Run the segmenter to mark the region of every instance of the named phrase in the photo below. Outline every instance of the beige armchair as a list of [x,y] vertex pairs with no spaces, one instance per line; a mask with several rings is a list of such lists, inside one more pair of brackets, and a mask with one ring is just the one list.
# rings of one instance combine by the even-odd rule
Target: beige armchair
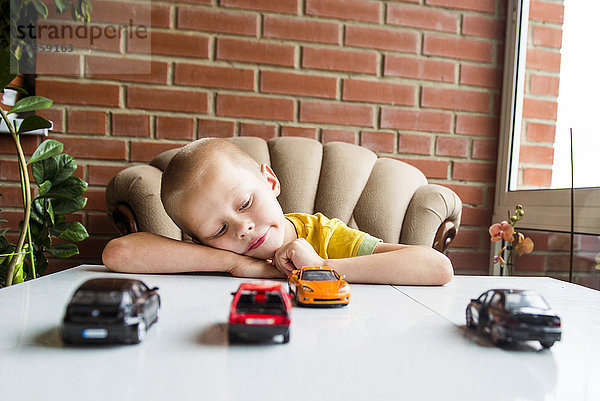
[[[336,217],[347,223],[350,227],[357,228],[390,243],[417,244],[431,246],[440,251],[444,250],[456,234],[460,221],[462,206],[460,198],[450,189],[439,185],[429,184],[421,171],[406,163],[390,158],[378,158],[376,154],[366,148],[342,142],[333,142],[323,145],[316,140],[296,137],[278,137],[268,141],[255,137],[235,137],[230,139],[253,157],[259,163],[268,163],[273,169],[281,182],[281,193],[278,199],[284,212],[322,213],[331,218]],[[173,149],[157,156],[147,165],[132,166],[119,172],[111,181],[106,189],[107,211],[122,234],[140,231],[149,232],[180,240],[186,239],[180,230],[167,215],[160,200],[161,175],[171,158],[179,149]]]

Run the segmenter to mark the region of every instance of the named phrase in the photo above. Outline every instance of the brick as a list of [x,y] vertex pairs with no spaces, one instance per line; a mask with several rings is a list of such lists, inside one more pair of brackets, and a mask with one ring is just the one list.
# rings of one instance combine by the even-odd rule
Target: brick
[[63,124],[63,120],[64,110],[60,109],[53,108],[38,110],[34,113],[45,118],[53,123],[53,127],[50,132],[63,132],[64,129]]
[[435,151],[435,155],[440,156],[466,157],[468,154],[469,141],[465,138],[445,137],[439,136],[436,138]]
[[309,127],[295,127],[287,126],[281,128],[281,136],[305,137],[306,138],[316,139],[317,129]]
[[460,197],[461,201],[465,204],[479,205],[483,203],[483,188],[472,184],[467,185],[451,184],[444,183],[443,185],[451,189]]
[[477,86],[491,88],[501,88],[502,84],[502,74],[503,72],[501,68],[474,65],[462,64],[460,68],[460,84]]
[[541,46],[550,47],[560,49],[562,46],[562,30],[546,26],[540,26],[538,25],[533,27],[533,41],[534,45]]
[[463,35],[487,38],[499,40],[503,40],[505,36],[505,32],[506,22],[503,17],[502,19],[491,17],[487,17],[475,15],[466,15],[463,16],[462,31]]
[[116,139],[108,139],[104,138],[100,139],[90,138],[80,138],[64,137],[59,139],[64,145],[64,152],[76,158],[100,160],[104,159],[111,160],[127,160],[127,144],[126,140]]
[[533,49],[529,48],[527,51],[526,64],[526,69],[535,69],[554,72],[560,72],[560,68],[561,56],[560,52],[551,50],[539,49]]
[[421,107],[440,108],[450,110],[454,110],[469,111],[487,113],[490,108],[490,94],[487,92],[479,92],[463,90],[428,87],[423,87],[421,97]]
[[383,81],[370,81],[350,79],[343,79],[343,100],[350,101],[360,101],[378,103],[385,103],[395,105],[415,105],[415,99],[416,87],[409,85],[395,84]]
[[128,26],[132,20],[133,26],[148,26],[168,28],[170,24],[170,7],[165,5],[108,1],[96,0],[93,4],[93,9],[92,18],[94,22],[113,23],[124,24]]
[[259,137],[265,140],[268,140],[277,136],[277,126],[274,125],[258,124],[240,123],[240,136],[248,136]]
[[292,121],[294,118],[294,101],[290,99],[270,98],[255,96],[244,96],[224,94],[217,94],[216,115],[230,117],[241,117],[262,119],[271,120],[283,120]]
[[231,121],[212,120],[202,119],[198,119],[198,138],[207,137],[219,137],[224,138],[229,137],[233,137],[235,132],[235,123]]
[[294,14],[298,12],[298,0],[222,0],[218,3],[223,7],[232,7],[256,10],[286,13],[292,13]]
[[211,4],[212,2],[212,0],[178,0],[179,3],[183,3],[198,4]]
[[423,54],[433,56],[438,56],[456,59],[486,62],[490,63],[492,60],[493,50],[493,46],[491,42],[484,41],[480,40],[431,34],[424,34]]
[[38,52],[36,55],[36,62],[35,73],[42,75],[51,75],[69,77],[77,77],[81,75],[80,64],[80,55],[71,54],[48,52]]
[[292,67],[295,61],[295,50],[294,46],[283,44],[247,41],[243,40],[224,38],[217,38],[216,59],[239,61],[253,63],[285,66]]
[[169,32],[162,32],[152,31],[151,40],[135,37],[131,38],[127,43],[128,52],[133,53],[144,53],[154,55],[169,55],[181,57],[209,58],[209,37],[193,34]]
[[443,7],[460,9],[472,11],[478,11],[491,13],[495,12],[495,0],[479,0],[475,2],[471,0],[426,0],[425,3],[429,6],[438,6]]
[[354,20],[366,22],[379,22],[381,4],[374,1],[350,0],[306,0],[306,14],[314,16],[336,18],[344,20]]
[[559,86],[560,82],[558,76],[554,76],[538,75],[532,74],[530,77],[530,93],[555,97],[558,97],[559,91]]
[[[0,214],[0,218],[8,221],[0,223],[0,228],[8,228],[10,232],[17,232],[19,222],[23,220],[23,211],[12,211],[2,210],[2,214]],[[1,204],[1,197],[0,202]]]
[[464,271],[463,274],[476,275],[484,275],[488,274],[489,266],[489,251],[476,251],[472,250],[466,251],[449,250],[448,255],[456,272],[457,271]]
[[564,13],[564,7],[562,4],[552,3],[544,1],[531,1],[530,5],[529,18],[532,20],[555,23],[563,25]]
[[218,67],[207,65],[197,65],[193,64],[175,63],[174,83],[178,85],[183,85],[245,90],[254,90],[255,71],[249,69],[222,67]]
[[498,159],[498,150],[497,145],[498,145],[496,140],[473,140],[472,147],[472,152],[471,157],[474,159],[494,161]]
[[251,36],[256,36],[258,31],[258,15],[253,13],[244,13],[224,11],[213,11],[212,9],[204,8],[179,7],[177,15],[177,28],[212,32]]
[[381,112],[381,128],[393,128],[403,130],[430,132],[450,132],[452,120],[452,117],[450,113],[415,110],[397,109],[382,107]]
[[455,82],[455,77],[456,63],[437,60],[415,58],[386,55],[384,65],[384,76],[395,76],[407,78],[453,83]]
[[0,198],[0,207],[22,207],[23,205],[21,188],[17,183],[15,186],[11,186],[5,185],[2,186],[2,195]]
[[402,158],[396,158],[399,160],[403,161],[412,165],[422,171],[428,179],[448,179],[448,173],[449,161],[441,160],[418,159]]
[[360,138],[360,146],[364,147],[371,150],[375,152],[381,152],[394,153],[394,145],[396,141],[396,134],[389,132],[376,132],[362,131]]
[[183,145],[176,143],[152,142],[148,142],[134,141],[131,142],[130,157],[130,161],[135,162],[148,162],[161,153],[168,150],[180,147]]
[[388,4],[386,24],[398,25],[445,32],[454,33],[458,32],[459,20],[459,15],[456,13],[425,6],[412,6],[397,4]]
[[492,210],[484,208],[477,207],[463,206],[462,213],[461,222],[461,226],[480,226],[489,227],[491,224],[492,214]]
[[496,170],[496,165],[487,163],[469,162],[454,161],[453,166],[452,179],[461,180],[492,183],[495,182]]
[[36,94],[40,96],[44,96],[52,99],[54,103],[59,103],[118,107],[120,103],[119,90],[119,86],[110,84],[97,84],[70,82],[67,86],[63,82],[49,81],[39,77],[36,81]]
[[106,186],[115,175],[122,170],[128,166],[123,166],[95,165],[92,164],[87,166],[88,170],[88,185],[97,185]]
[[452,247],[461,248],[479,248],[481,245],[482,238],[488,234],[480,230],[469,229],[465,228],[461,228],[452,242]]
[[332,71],[340,71],[376,74],[378,66],[377,53],[334,49],[326,48],[316,48],[304,47],[302,54],[302,68],[313,68]]
[[554,157],[554,150],[552,147],[538,146],[530,146],[521,144],[520,148],[519,157],[519,161],[523,163],[534,163],[552,165]]
[[69,109],[67,112],[67,132],[72,133],[97,134],[105,135],[106,131],[106,112],[101,111],[75,110]]
[[555,143],[555,136],[556,126],[553,124],[546,124],[529,122],[527,125],[526,137],[528,141],[542,142]]
[[150,116],[141,114],[131,114],[113,113],[112,118],[112,131],[113,135],[122,136],[150,137]]
[[[17,160],[0,160],[0,180],[6,180],[14,182],[20,182],[20,173]],[[28,170],[30,173],[30,178],[32,182],[34,181],[33,177],[31,173],[31,168],[32,167],[28,166]],[[28,158],[26,155],[26,160]],[[2,193],[0,190],[0,194]]]
[[[106,31],[98,38],[91,39],[90,35],[78,35],[76,30],[81,24],[52,22],[51,24],[40,21],[38,25],[40,32],[37,41],[38,44],[48,44],[61,46],[64,45],[72,45],[74,49],[85,49],[118,52],[120,48],[120,42],[121,30]],[[91,29],[97,29],[98,25],[90,24]]]
[[544,100],[525,97],[523,101],[523,118],[534,118],[550,120],[556,121],[557,113],[557,104],[555,100]]
[[374,111],[372,107],[368,106],[321,102],[307,101],[300,101],[300,121],[305,122],[346,125],[363,126],[372,127],[374,124]]
[[111,57],[95,56],[87,56],[85,59],[85,78],[105,79],[132,82],[167,84],[168,64],[165,62]]
[[326,22],[293,18],[265,15],[263,25],[263,36],[267,38],[272,38],[321,43],[334,44],[339,44],[339,38],[340,24],[331,22]]
[[345,46],[351,46],[403,52],[417,53],[419,44],[419,35],[413,32],[395,31],[388,29],[373,28],[369,27],[353,26],[346,26],[345,37]]
[[[33,154],[39,143],[41,142],[39,137],[37,136],[21,136],[20,138],[21,146],[25,155],[27,156]],[[9,154],[16,155],[16,150],[14,141],[12,137],[8,135],[0,135],[0,154]]]
[[107,234],[118,235],[119,233],[115,225],[110,217],[105,213],[88,213],[88,218],[87,229],[90,234]]
[[398,134],[398,153],[407,153],[428,155],[431,154],[431,149],[432,137],[429,135],[420,135],[402,134]]
[[324,144],[331,142],[344,142],[354,144],[356,144],[356,133],[353,131],[335,130],[323,129],[321,133],[321,142]]
[[499,133],[499,121],[497,117],[492,117],[462,114],[457,114],[456,119],[456,133],[459,134],[492,137],[498,137]]
[[134,108],[156,110],[163,110],[180,112],[205,113],[208,111],[208,94],[204,92],[181,90],[172,90],[152,88],[127,87],[127,108]]
[[156,138],[163,139],[183,139],[192,140],[194,136],[194,122],[193,118],[183,117],[156,116]]
[[262,71],[260,77],[260,88],[261,92],[320,97],[323,98],[335,98],[337,93],[337,79],[333,77],[323,77],[311,75],[295,74],[272,71]]

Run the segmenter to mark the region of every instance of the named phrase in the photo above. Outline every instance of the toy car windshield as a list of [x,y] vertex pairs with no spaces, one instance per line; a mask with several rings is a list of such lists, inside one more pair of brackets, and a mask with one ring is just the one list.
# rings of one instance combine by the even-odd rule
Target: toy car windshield
[[119,305],[122,303],[131,303],[131,297],[128,292],[118,291],[108,291],[110,292],[103,291],[83,290],[79,290],[74,294],[71,302],[75,304],[84,305],[98,304],[105,305]]
[[285,315],[286,313],[284,302],[280,293],[275,291],[262,292],[250,291],[244,291],[241,295],[236,308],[237,313],[253,313],[268,314]]
[[301,280],[312,281],[335,281],[339,279],[331,270],[303,270]]
[[544,310],[549,310],[550,306],[546,302],[541,296],[537,294],[517,293],[507,293],[506,296],[506,304],[508,309],[533,308]]

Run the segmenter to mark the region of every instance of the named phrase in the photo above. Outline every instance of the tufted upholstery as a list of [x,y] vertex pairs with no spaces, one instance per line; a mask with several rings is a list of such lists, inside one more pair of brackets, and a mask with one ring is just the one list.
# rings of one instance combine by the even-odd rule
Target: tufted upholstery
[[[284,212],[322,213],[327,216],[340,218],[349,225],[391,243],[417,244],[432,246],[441,251],[454,236],[460,222],[462,204],[458,196],[451,190],[442,186],[428,183],[422,172],[409,164],[391,158],[379,158],[368,149],[347,143],[334,142],[323,145],[315,140],[296,137],[278,137],[268,141],[255,137],[235,137],[229,139],[246,151],[259,163],[267,163],[272,167],[281,183],[281,193],[278,199]],[[166,214],[160,200],[160,183],[162,172],[178,149],[173,149],[159,155],[148,164],[130,167],[118,173],[107,186],[106,194],[108,211],[122,233],[134,231],[145,231],[183,240],[182,233]]]

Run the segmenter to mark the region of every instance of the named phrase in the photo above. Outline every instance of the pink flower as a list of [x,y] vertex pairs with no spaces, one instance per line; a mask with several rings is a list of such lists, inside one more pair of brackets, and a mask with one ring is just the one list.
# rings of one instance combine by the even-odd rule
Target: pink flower
[[503,239],[510,242],[513,241],[514,228],[506,221],[502,221],[501,223],[497,223],[492,225],[489,229],[489,233],[491,237],[491,241],[498,241],[501,239]]
[[523,253],[523,252],[528,253],[532,252],[534,247],[534,244],[531,238],[525,237],[522,233],[518,233],[518,242],[516,246],[515,245],[515,249],[519,254],[520,257]]

